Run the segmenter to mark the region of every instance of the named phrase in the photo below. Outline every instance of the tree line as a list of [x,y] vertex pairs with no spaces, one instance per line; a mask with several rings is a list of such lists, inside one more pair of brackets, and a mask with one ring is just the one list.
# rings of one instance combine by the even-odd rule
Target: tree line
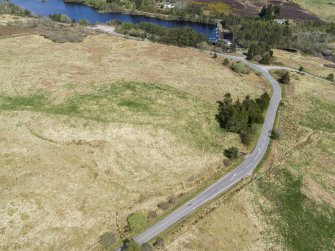
[[169,44],[180,46],[191,46],[195,47],[199,42],[207,41],[207,37],[204,34],[195,32],[191,28],[187,27],[183,28],[169,28],[162,26],[150,23],[142,22],[144,23],[137,24],[127,23],[123,23],[117,27],[117,31],[123,34],[127,34],[136,37],[147,38],[155,42],[159,42]]
[[249,146],[254,136],[256,132],[255,124],[262,124],[264,120],[263,114],[269,105],[270,101],[270,97],[268,93],[263,93],[259,98],[253,99],[248,96],[241,102],[239,99],[234,102],[230,93],[225,93],[223,101],[218,101],[218,112],[216,115],[216,119],[219,123],[221,128],[223,128],[231,132],[237,133],[240,135],[242,143],[243,143]]

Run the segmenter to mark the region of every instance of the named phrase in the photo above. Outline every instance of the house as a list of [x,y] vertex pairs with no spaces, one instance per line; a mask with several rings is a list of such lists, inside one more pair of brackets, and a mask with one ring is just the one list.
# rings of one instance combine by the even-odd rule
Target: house
[[174,5],[172,3],[168,2],[164,2],[163,7],[165,9],[170,9],[174,8]]
[[287,21],[284,19],[274,19],[274,22],[278,24],[283,24]]

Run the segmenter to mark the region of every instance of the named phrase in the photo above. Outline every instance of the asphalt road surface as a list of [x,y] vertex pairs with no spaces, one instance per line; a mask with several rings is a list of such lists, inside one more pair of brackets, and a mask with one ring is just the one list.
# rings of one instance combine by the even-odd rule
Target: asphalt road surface
[[264,122],[260,136],[256,146],[252,153],[246,156],[244,161],[232,171],[209,187],[192,199],[152,226],[134,238],[135,241],[141,244],[149,241],[168,228],[194,212],[194,211],[207,202],[219,196],[241,180],[251,175],[264,156],[269,145],[271,131],[274,125],[276,114],[281,98],[281,89],[278,83],[269,73],[270,68],[250,63],[242,57],[240,57],[222,54],[217,54],[234,60],[240,60],[262,74],[269,81],[272,86],[273,92],[270,103]]

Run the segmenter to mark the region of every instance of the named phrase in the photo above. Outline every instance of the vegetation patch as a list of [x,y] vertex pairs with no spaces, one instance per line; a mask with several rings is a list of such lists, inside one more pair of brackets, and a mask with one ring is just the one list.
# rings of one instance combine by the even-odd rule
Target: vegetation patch
[[266,180],[262,180],[258,185],[260,189],[260,193],[269,200],[273,207],[271,209],[263,208],[263,212],[265,216],[270,218],[288,246],[293,250],[332,250],[334,244],[332,239],[335,235],[335,209],[327,205],[318,205],[303,194],[301,190],[303,183],[302,177],[296,177],[286,169],[278,171],[275,175],[276,179]]
[[127,221],[129,228],[131,232],[136,233],[141,230],[148,224],[148,220],[146,216],[142,213],[141,212],[137,212],[132,214],[127,218]]
[[305,115],[301,122],[301,124],[309,127],[315,130],[319,130],[323,131],[330,132],[330,133],[335,131],[335,104],[333,103],[325,102],[311,96],[310,95],[309,99],[312,104],[312,109],[309,110]]
[[[158,127],[164,128],[180,136],[192,145],[194,145],[204,150],[218,152],[222,149],[220,138],[226,133],[215,122],[215,105],[201,101],[184,92],[179,91],[171,87],[155,84],[131,82],[120,82],[100,89],[96,92],[85,94],[77,94],[69,98],[64,102],[59,104],[55,104],[44,95],[16,96],[0,96],[0,110],[25,110],[78,117],[97,121],[130,123],[137,124],[151,124]],[[167,121],[175,121],[171,124]]]

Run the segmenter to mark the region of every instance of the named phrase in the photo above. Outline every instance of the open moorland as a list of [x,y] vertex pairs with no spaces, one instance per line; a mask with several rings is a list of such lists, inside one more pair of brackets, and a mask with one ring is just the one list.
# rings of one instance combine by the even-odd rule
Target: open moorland
[[267,159],[264,163],[253,181],[238,192],[233,192],[234,196],[216,201],[213,206],[214,210],[209,213],[203,212],[193,217],[192,224],[174,232],[173,240],[167,246],[168,250],[334,250],[335,220],[335,174],[334,170],[335,162],[335,98],[335,86],[328,81],[321,80],[295,73],[291,73],[291,83],[284,87],[285,93],[278,117],[278,123],[277,127],[281,133],[281,139],[273,142]]
[[298,70],[302,66],[304,69],[304,71],[311,74],[322,78],[326,78],[331,73],[335,74],[335,64],[331,61],[326,60],[319,57],[316,57],[298,52],[290,52],[278,49],[274,49],[274,59],[275,63],[289,67]]
[[235,97],[243,97],[248,94],[253,97],[269,90],[265,81],[255,74],[241,75],[223,66],[221,60],[212,58],[206,53],[189,49],[102,35],[87,36],[82,43],[55,43],[38,35],[29,35],[12,30],[9,37],[7,29],[0,26],[4,33],[0,35],[0,164],[0,206],[0,250],[27,250],[40,249],[85,250],[100,249],[99,236],[105,232],[112,232],[118,239],[137,229],[137,218],[129,222],[129,215],[138,211],[146,216],[151,209],[151,215],[161,214],[162,210],[157,207],[159,203],[193,191],[202,182],[217,172],[224,170],[222,150],[233,145],[247,153],[247,148],[241,144],[238,135],[221,130],[215,120],[217,109],[216,101],[222,99],[224,93],[229,92]]

